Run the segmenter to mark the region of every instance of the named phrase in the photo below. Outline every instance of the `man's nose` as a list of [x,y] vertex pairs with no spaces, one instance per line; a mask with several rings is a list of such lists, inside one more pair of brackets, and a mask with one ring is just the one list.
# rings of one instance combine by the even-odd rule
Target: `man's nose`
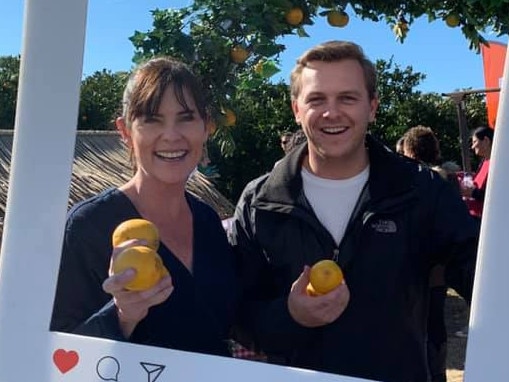
[[326,109],[323,114],[323,117],[326,118],[332,119],[336,118],[341,115],[342,111],[341,107],[336,103],[332,102],[327,104]]

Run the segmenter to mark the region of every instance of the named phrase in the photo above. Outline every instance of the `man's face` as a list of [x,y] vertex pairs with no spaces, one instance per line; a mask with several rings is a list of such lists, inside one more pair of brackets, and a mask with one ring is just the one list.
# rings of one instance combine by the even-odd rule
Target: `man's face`
[[300,94],[292,102],[292,106],[297,123],[301,125],[308,139],[310,165],[320,177],[320,169],[327,173],[340,171],[344,175],[354,175],[365,167],[366,157],[364,140],[368,124],[373,121],[378,104],[377,98],[370,100],[366,87],[364,73],[358,61],[349,59],[336,62],[312,62],[302,70]]

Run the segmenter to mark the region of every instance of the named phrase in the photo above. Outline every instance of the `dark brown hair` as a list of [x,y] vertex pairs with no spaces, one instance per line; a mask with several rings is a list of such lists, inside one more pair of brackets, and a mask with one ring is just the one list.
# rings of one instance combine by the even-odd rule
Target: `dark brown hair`
[[316,61],[331,63],[350,59],[358,61],[363,70],[367,92],[370,100],[376,98],[376,88],[377,78],[376,69],[372,62],[365,56],[361,47],[354,43],[345,41],[330,41],[318,45],[306,51],[297,61],[297,63],[291,73],[290,82],[291,99],[297,98],[301,90],[301,77],[303,69],[311,62]]
[[436,165],[440,160],[440,152],[439,141],[431,128],[429,127],[419,125],[411,128],[404,134],[404,143],[405,152],[407,149],[411,153],[413,158],[426,164],[431,165]]
[[189,109],[184,94],[184,89],[188,90],[196,105],[198,113],[205,122],[207,119],[206,103],[203,89],[200,82],[187,65],[171,57],[160,57],[151,59],[137,67],[133,72],[129,79],[123,95],[123,109],[122,114],[128,127],[137,118],[143,115],[151,115],[156,114],[160,106],[161,101],[168,86],[172,85],[177,100],[186,110]]

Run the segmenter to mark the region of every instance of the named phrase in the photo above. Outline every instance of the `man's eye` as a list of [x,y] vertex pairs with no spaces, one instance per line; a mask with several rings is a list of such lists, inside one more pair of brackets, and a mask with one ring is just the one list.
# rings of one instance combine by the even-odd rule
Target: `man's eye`
[[357,100],[356,97],[352,96],[345,96],[341,97],[341,99],[343,102],[352,103],[350,102],[355,102]]

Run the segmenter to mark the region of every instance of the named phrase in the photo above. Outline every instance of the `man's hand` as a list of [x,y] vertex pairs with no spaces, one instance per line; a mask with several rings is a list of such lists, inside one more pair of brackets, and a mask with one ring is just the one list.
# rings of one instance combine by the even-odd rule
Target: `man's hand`
[[347,286],[344,282],[327,294],[319,296],[309,296],[306,292],[306,288],[309,282],[309,274],[310,268],[306,265],[304,270],[299,277],[293,284],[288,299],[288,307],[290,314],[295,321],[303,326],[312,328],[322,326],[333,322],[341,315],[348,305],[350,294]]

